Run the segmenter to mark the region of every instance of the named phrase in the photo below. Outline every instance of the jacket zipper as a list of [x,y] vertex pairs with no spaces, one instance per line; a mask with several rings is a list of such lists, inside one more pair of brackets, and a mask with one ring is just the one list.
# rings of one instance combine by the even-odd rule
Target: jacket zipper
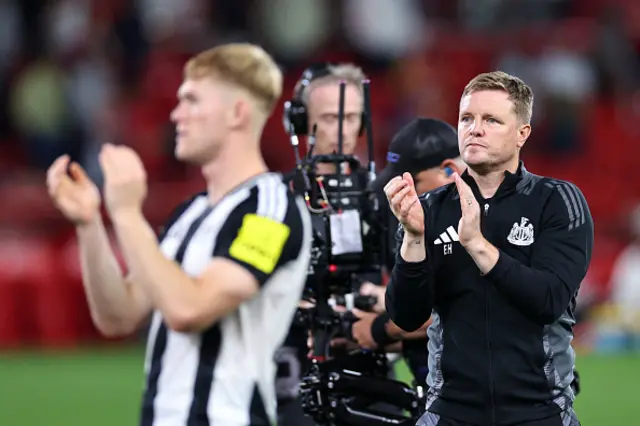
[[[487,345],[489,365],[489,385],[491,408],[491,425],[494,425],[496,417],[495,412],[494,385],[492,362],[492,351],[491,328],[491,301],[489,288],[487,285],[486,290],[486,325]],[[485,233],[486,220],[490,206],[486,201],[484,204],[484,219],[481,225],[483,236]]]

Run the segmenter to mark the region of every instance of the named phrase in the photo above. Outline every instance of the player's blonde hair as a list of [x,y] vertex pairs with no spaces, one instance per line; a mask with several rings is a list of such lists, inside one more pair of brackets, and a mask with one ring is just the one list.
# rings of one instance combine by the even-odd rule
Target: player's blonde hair
[[247,91],[258,103],[265,114],[270,115],[273,111],[277,102],[282,95],[283,85],[283,75],[273,58],[259,46],[248,43],[233,43],[218,46],[200,53],[189,60],[184,67],[184,78],[196,79],[209,76],[237,86]]
[[[300,95],[302,102],[306,104],[308,101],[310,93],[315,87],[329,83],[338,83],[341,81],[354,86],[362,93],[363,91],[363,82],[367,77],[361,68],[349,63],[343,63],[345,64],[328,65],[327,67],[329,74],[318,78],[312,81],[309,85],[305,87]],[[295,93],[299,93],[303,81],[299,81],[294,88]]]
[[534,99],[533,90],[519,78],[501,71],[493,71],[495,72],[483,73],[478,75],[469,82],[463,90],[462,97],[474,92],[489,90],[497,90],[507,92],[509,100],[513,102],[516,116],[524,123],[528,124],[531,122]]

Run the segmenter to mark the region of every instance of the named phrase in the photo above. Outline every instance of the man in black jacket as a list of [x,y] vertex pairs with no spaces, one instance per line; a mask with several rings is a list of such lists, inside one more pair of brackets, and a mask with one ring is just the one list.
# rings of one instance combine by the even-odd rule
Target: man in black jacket
[[575,298],[590,261],[593,242],[593,222],[586,202],[580,190],[571,183],[529,173],[519,159],[520,151],[529,136],[533,97],[531,89],[519,79],[501,72],[479,74],[465,88],[461,97],[458,130],[459,149],[468,169],[461,176],[455,175],[455,182],[418,198],[409,173],[394,178],[384,187],[390,206],[402,226],[399,232],[401,244],[386,296],[386,308],[393,322],[405,331],[417,330],[431,315],[433,322],[429,329],[429,366],[427,411],[417,424],[421,426],[514,425],[541,426],[580,425],[573,410],[574,392],[570,385],[574,376],[575,354],[570,344],[573,334]]

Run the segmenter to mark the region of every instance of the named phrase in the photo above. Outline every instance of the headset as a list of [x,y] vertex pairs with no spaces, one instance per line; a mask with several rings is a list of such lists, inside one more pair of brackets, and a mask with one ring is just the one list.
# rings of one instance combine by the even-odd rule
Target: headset
[[[338,66],[335,63],[324,62],[311,65],[303,72],[296,86],[300,86],[295,90],[293,98],[284,103],[283,122],[286,134],[293,132],[296,136],[310,136],[308,122],[308,117],[307,108],[303,101],[302,96],[305,90],[311,82],[326,76],[331,75],[331,67]],[[358,134],[360,136],[364,133],[365,127],[365,113],[364,108],[361,119],[361,125]]]

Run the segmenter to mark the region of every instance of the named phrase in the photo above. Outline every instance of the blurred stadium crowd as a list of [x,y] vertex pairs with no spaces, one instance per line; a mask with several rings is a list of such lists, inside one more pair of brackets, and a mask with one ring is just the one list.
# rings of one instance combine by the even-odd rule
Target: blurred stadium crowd
[[[0,11],[0,306],[0,348],[25,344],[65,345],[96,338],[84,301],[73,234],[50,205],[44,185],[44,171],[56,156],[68,152],[100,182],[97,153],[102,142],[127,143],[142,155],[149,173],[150,193],[145,212],[152,223],[159,226],[172,206],[202,186],[199,170],[188,170],[173,159],[173,129],[168,119],[182,75],[182,64],[193,53],[220,43],[245,40],[261,44],[276,57],[286,74],[284,100],[288,98],[301,71],[313,61],[355,62],[363,67],[371,79],[376,160],[382,165],[391,135],[415,115],[440,118],[456,124],[459,97],[465,83],[478,73],[498,68],[521,77],[535,90],[534,131],[522,154],[530,171],[573,181],[584,191],[596,223],[596,252],[581,295],[582,318],[578,342],[585,350],[640,349],[640,207],[640,180],[635,174],[640,166],[640,38],[640,3],[636,0],[117,0],[1,0]],[[294,157],[282,127],[282,106],[271,119],[264,134],[263,150],[271,168],[283,171],[293,166]],[[364,142],[358,153],[367,155]]]

